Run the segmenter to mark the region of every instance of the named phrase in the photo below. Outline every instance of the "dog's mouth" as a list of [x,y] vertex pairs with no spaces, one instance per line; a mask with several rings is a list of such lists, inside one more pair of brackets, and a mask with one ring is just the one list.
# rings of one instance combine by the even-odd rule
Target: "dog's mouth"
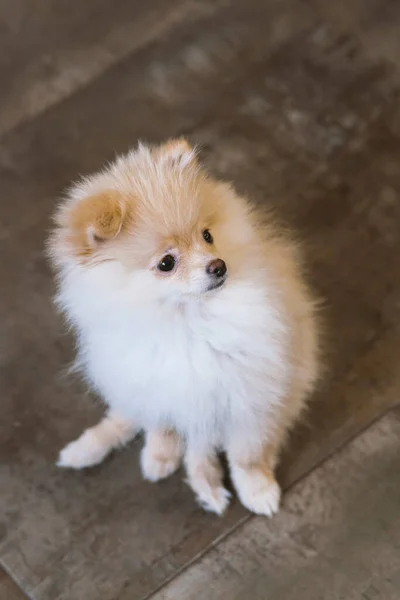
[[208,287],[206,291],[209,292],[209,291],[213,291],[220,288],[224,285],[226,281],[226,277],[212,284]]

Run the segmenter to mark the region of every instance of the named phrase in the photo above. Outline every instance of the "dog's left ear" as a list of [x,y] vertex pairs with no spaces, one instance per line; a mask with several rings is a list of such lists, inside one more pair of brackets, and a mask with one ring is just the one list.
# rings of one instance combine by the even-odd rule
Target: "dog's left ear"
[[162,160],[177,164],[183,167],[196,161],[196,153],[194,148],[190,145],[186,139],[182,138],[170,140],[169,141],[155,149],[156,156]]

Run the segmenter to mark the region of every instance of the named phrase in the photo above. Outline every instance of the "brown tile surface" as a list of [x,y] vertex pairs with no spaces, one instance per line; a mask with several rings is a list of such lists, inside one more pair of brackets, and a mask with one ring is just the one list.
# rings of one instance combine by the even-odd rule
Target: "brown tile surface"
[[0,392],[2,416],[0,424],[1,530],[0,559],[24,590],[35,600],[142,600],[247,515],[235,504],[222,520],[200,512],[179,475],[156,487],[141,481],[137,463],[137,444],[88,473],[66,473],[53,467],[59,448],[99,415],[99,409],[80,386],[59,374],[72,355],[72,346],[49,302],[53,286],[43,255],[43,243],[56,196],[71,179],[96,168],[143,137],[154,142],[183,132],[203,144],[203,159],[214,172],[232,180],[258,202],[274,206],[307,242],[311,279],[325,302],[324,315],[327,333],[327,371],[305,425],[297,430],[280,471],[285,486],[293,482],[397,402],[396,394],[378,394],[395,376],[400,344],[398,321],[400,302],[400,201],[400,113],[395,60],[382,62],[380,54],[368,54],[361,34],[342,33],[343,25],[310,3],[291,0],[221,4],[215,13],[176,23],[87,86],[40,116],[0,137],[0,175],[2,195],[0,206],[0,290]]
[[24,120],[40,113],[88,83],[105,70],[132,52],[144,46],[167,32],[176,24],[182,22],[189,23],[205,15],[212,15],[222,5],[219,0],[197,2],[192,0],[152,0],[148,2],[137,2],[130,0],[86,0],[82,2],[71,2],[67,0],[36,0],[35,2],[4,0],[0,3],[0,79],[2,86],[0,97],[0,133],[7,131]]
[[313,6],[319,17],[340,28],[343,33],[347,32],[358,37],[362,44],[364,52],[373,59],[382,58],[386,59],[398,66],[398,59],[400,51],[400,39],[398,32],[400,17],[400,6],[397,0],[344,0],[337,0],[333,3],[326,0],[311,0]]
[[400,557],[399,546],[400,524],[400,473],[396,468],[400,447],[400,420],[391,412],[375,424],[295,486],[286,496],[280,514],[272,521],[254,517],[153,596],[152,600],[324,600],[398,600],[400,585]]
[[2,568],[0,566],[0,598],[6,600],[26,600],[26,596]]

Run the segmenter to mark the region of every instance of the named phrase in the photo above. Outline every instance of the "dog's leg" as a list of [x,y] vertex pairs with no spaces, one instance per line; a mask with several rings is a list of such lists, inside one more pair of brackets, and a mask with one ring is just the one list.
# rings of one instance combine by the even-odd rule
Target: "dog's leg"
[[207,511],[213,512],[219,515],[223,514],[229,503],[231,495],[226,489],[223,484],[223,470],[217,455],[214,451],[205,452],[201,452],[189,446],[185,459],[188,479],[188,483],[195,493],[200,506]]
[[267,444],[256,449],[247,448],[238,440],[233,439],[228,448],[228,456],[232,480],[242,504],[252,512],[261,515],[271,516],[278,511],[279,507],[281,492],[274,475],[274,470],[277,458],[277,452],[275,444]]
[[146,438],[145,445],[141,453],[141,468],[144,478],[154,482],[167,477],[176,471],[180,466],[184,451],[184,443],[175,431],[168,430],[154,430],[146,433]]
[[69,443],[60,453],[57,466],[69,468],[80,469],[93,466],[102,462],[104,459],[112,450],[125,445],[134,438],[138,430],[130,421],[125,420],[113,412],[109,412],[98,424],[85,430],[79,438]]

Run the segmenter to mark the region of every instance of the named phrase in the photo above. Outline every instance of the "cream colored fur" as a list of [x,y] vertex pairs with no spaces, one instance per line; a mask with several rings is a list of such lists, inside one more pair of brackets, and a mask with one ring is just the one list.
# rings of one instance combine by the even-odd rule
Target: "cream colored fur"
[[[273,473],[285,436],[303,410],[318,375],[318,346],[314,299],[304,281],[297,246],[277,228],[272,218],[262,216],[227,184],[214,180],[200,168],[194,152],[183,139],[155,148],[141,146],[102,171],[73,186],[57,213],[49,247],[59,280],[58,304],[77,333],[79,349],[77,362],[93,388],[101,395],[109,411],[103,420],[61,451],[58,465],[80,469],[98,463],[113,449],[128,442],[138,429],[147,431],[141,462],[143,475],[152,482],[167,476],[179,467],[183,456],[189,482],[202,506],[221,515],[231,498],[224,486],[217,452],[226,451],[234,484],[241,502],[255,513],[271,515],[278,509],[280,492]],[[218,258],[224,261],[228,272],[219,278],[206,272]],[[163,260],[175,265],[170,272],[160,270]]]

